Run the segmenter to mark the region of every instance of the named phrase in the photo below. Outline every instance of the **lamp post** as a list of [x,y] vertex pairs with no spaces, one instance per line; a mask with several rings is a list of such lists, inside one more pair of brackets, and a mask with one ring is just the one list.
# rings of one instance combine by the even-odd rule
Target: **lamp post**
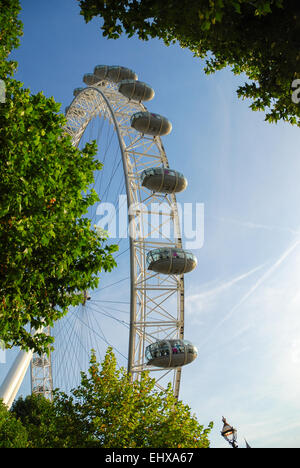
[[238,448],[237,441],[236,443],[237,437],[237,430],[228,424],[228,423],[224,417],[222,417],[222,420],[224,424],[222,429],[221,434],[225,439],[232,447],[233,448]]

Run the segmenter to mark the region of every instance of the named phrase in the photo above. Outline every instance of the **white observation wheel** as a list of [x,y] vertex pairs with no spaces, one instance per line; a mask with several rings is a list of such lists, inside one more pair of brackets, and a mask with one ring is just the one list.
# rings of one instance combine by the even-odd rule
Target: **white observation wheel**
[[[169,133],[172,127],[167,118],[148,112],[143,102],[152,99],[154,92],[148,84],[138,81],[135,73],[125,67],[97,66],[93,73],[84,75],[85,87],[74,90],[74,99],[66,111],[66,132],[71,136],[74,146],[78,146],[97,128],[106,129],[106,141],[97,130],[98,157],[103,163],[103,171],[110,170],[110,175],[99,170],[102,190],[96,179],[94,188],[99,193],[100,203],[114,203],[116,207],[124,189],[123,199],[127,205],[127,227],[122,226],[122,238],[116,240],[119,245],[123,241],[127,246],[115,256],[125,260],[128,282],[120,298],[122,279],[117,278],[114,293],[108,286],[92,291],[85,292],[85,302],[75,310],[71,310],[54,328],[55,350],[50,359],[33,359],[31,369],[32,391],[48,396],[54,386],[68,391],[77,384],[73,381],[65,383],[70,375],[71,360],[80,379],[80,370],[87,371],[90,349],[94,348],[93,339],[101,339],[118,350],[119,341],[127,344],[120,353],[127,362],[127,367],[133,379],[139,378],[141,371],[146,369],[153,372],[157,386],[164,390],[170,381],[175,395],[178,398],[181,375],[181,366],[194,360],[198,352],[192,344],[184,340],[184,273],[194,269],[197,263],[194,255],[182,248],[179,217],[175,194],[185,189],[187,182],[180,172],[171,169],[160,137]],[[107,339],[103,331],[104,318],[110,318],[113,338]],[[115,323],[127,325],[126,334],[115,331]],[[102,309],[106,305],[111,303],[124,304],[124,308]],[[93,316],[102,312],[98,332]],[[97,226],[97,215],[99,207],[89,214]],[[88,349],[84,365],[82,360],[84,341]],[[80,342],[78,352],[70,349],[76,342]],[[111,293],[109,297],[103,294],[104,288]],[[87,328],[87,336],[83,338],[83,327]],[[125,209],[119,202],[118,212]],[[118,311],[123,313],[122,318],[117,316]],[[115,272],[106,275],[111,279]],[[116,150],[112,150],[113,139]],[[65,380],[64,385],[58,375]]]

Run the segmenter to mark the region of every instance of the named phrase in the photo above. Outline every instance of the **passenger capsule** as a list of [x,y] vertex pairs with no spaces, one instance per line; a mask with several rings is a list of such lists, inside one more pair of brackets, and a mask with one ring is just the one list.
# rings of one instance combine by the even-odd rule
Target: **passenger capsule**
[[148,269],[158,273],[167,274],[173,274],[177,275],[186,273],[190,272],[196,268],[197,264],[197,260],[193,253],[189,251],[183,249],[177,248],[158,248],[160,249],[155,249],[148,252],[146,259]]
[[131,100],[140,101],[138,102],[144,101],[148,101],[154,98],[155,93],[153,89],[147,84],[143,82],[135,80],[122,80],[119,85],[118,91],[126,97]]
[[154,168],[150,168],[145,170],[141,173],[141,185],[145,187],[154,192],[167,193],[176,193],[181,192],[186,189],[187,185],[187,180],[184,175],[177,171],[162,167],[158,167]]
[[99,81],[104,80],[108,80],[117,83],[123,80],[138,80],[137,74],[133,71],[127,68],[120,66],[115,66],[99,65],[94,68],[94,73],[97,77]]
[[99,78],[92,73],[88,73],[83,76],[83,82],[88,86],[92,86],[99,82],[100,80]]
[[144,134],[155,136],[159,136],[166,135],[170,133],[172,129],[172,125],[170,121],[165,117],[161,116],[161,115],[148,112],[137,112],[131,116],[131,126],[136,130]]
[[186,365],[190,363],[196,359],[198,354],[197,348],[190,342],[186,340],[176,339],[171,339],[169,340],[161,340],[147,346],[145,351],[146,363],[147,365],[165,368],[169,368],[180,367]]

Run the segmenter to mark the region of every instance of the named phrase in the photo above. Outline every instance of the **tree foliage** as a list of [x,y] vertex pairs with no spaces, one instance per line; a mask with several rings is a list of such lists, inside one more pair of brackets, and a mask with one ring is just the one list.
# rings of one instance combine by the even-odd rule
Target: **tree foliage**
[[205,448],[209,446],[208,435],[211,429],[212,423],[205,429],[191,413],[191,409],[181,401],[177,401],[173,394],[171,386],[165,391],[155,391],[155,379],[151,379],[148,372],[143,372],[140,380],[131,382],[131,378],[125,369],[118,370],[115,356],[111,348],[108,348],[101,369],[93,353],[88,376],[82,373],[82,383],[73,393],[76,402],[77,411],[90,427],[89,431],[102,447],[111,448],[115,447],[126,448],[160,448],[164,447],[175,448]]
[[238,97],[251,99],[252,103],[250,107],[254,110],[262,110],[266,112],[266,121],[275,122],[281,119],[300,126],[300,108],[292,102],[292,84],[295,79],[300,78],[300,4],[298,0],[165,0],[142,0],[138,1],[126,0],[79,0],[81,12],[87,22],[99,14],[103,20],[101,27],[105,37],[116,39],[124,32],[130,37],[136,34],[143,40],[156,37],[161,39],[168,45],[177,41],[181,47],[190,49],[195,56],[207,59],[206,73],[212,73],[229,65],[235,74],[245,73],[250,80],[237,89]]
[[64,133],[65,117],[59,113],[60,105],[51,98],[46,98],[41,92],[35,95],[10,76],[13,66],[7,64],[8,49],[17,45],[21,26],[16,16],[19,10],[17,1],[6,1],[7,10],[0,11],[0,33],[3,38],[0,47],[1,67],[6,87],[6,98],[4,103],[0,103],[0,247],[0,338],[7,347],[18,345],[25,349],[31,348],[38,352],[46,351],[52,338],[41,332],[32,336],[30,327],[36,330],[51,324],[66,313],[69,306],[81,303],[84,291],[95,288],[98,283],[98,273],[103,270],[110,271],[115,265],[113,254],[117,247],[107,245],[91,227],[90,221],[85,216],[89,207],[98,200],[97,194],[88,188],[94,180],[94,170],[101,170],[101,165],[94,157],[96,153],[96,143],[89,143],[81,151],[73,146],[70,137]]
[[25,428],[22,424],[14,415],[10,413],[4,405],[0,399],[0,448],[27,448],[27,432]]
[[70,448],[74,447],[89,448],[205,448],[209,447],[208,436],[212,427],[212,423],[205,429],[191,413],[191,409],[181,401],[176,401],[170,388],[165,392],[154,390],[155,381],[149,377],[147,372],[142,374],[140,381],[132,382],[125,369],[117,370],[116,360],[111,348],[108,349],[101,366],[97,362],[93,353],[88,374],[82,373],[82,378],[80,386],[72,391],[73,395],[69,396],[61,392],[56,392],[53,402],[49,402],[42,397],[31,396],[24,399],[20,399],[12,406],[12,412],[22,423],[28,434],[28,447],[50,448]]
[[18,0],[1,0],[0,19],[0,78],[3,79],[10,75],[12,75],[16,68],[17,64],[15,61],[6,60],[13,49],[19,46],[20,42],[19,38],[23,33],[21,21],[18,18],[21,8]]
[[21,423],[27,435],[27,448],[82,448],[87,447],[88,435],[85,430],[85,425],[80,420],[74,412],[72,405],[62,405],[56,399],[54,404],[41,395],[29,395],[25,398],[20,397],[12,406],[11,413],[19,423]]

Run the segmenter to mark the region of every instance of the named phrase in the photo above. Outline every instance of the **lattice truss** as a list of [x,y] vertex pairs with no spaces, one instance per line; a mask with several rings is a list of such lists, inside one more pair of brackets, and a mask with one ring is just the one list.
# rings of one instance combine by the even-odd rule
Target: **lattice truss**
[[[53,385],[51,363],[51,354],[47,355],[46,352],[39,356],[36,352],[33,356],[31,363],[31,390],[32,394],[39,394],[43,395],[48,399],[52,400],[53,392]],[[42,331],[48,335],[50,335],[50,327],[47,327]]]
[[[116,84],[103,81],[94,86],[85,88],[75,97],[66,114],[67,120],[66,131],[71,136],[74,146],[78,146],[88,124],[96,115],[106,119],[116,128],[123,157],[123,166],[127,192],[131,254],[131,300],[128,369],[134,378],[138,378],[141,371],[145,369],[145,349],[147,345],[161,339],[183,338],[184,328],[184,284],[183,275],[164,275],[147,270],[146,257],[149,250],[161,247],[182,247],[178,210],[175,196],[151,192],[142,186],[140,177],[143,170],[153,167],[169,167],[168,160],[160,137],[151,137],[141,134],[130,126],[130,117],[136,112],[148,110],[142,103],[130,101],[119,92]],[[155,374],[157,386],[162,389],[171,381],[175,393],[178,397],[181,370],[154,368],[146,368]],[[33,386],[38,387],[37,375],[45,371],[45,360],[35,361],[34,367]]]

